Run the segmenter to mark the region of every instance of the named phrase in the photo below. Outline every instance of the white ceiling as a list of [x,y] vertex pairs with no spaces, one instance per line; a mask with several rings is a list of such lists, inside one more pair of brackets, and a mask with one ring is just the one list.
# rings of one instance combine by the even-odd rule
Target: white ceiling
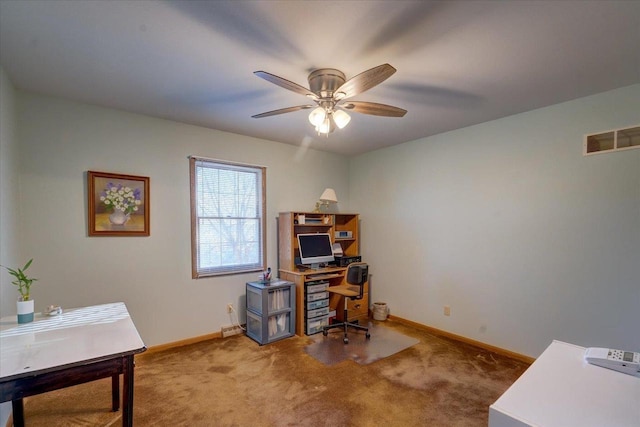
[[[640,1],[208,1],[22,1],[0,0],[0,63],[17,88],[290,144],[353,155],[640,82]],[[318,137],[307,119],[308,110],[258,119],[250,117],[262,112],[309,103],[305,97],[253,76],[254,71],[263,70],[308,87],[307,76],[315,68],[338,68],[350,77],[385,62],[399,70],[382,84],[351,99],[394,105],[409,110],[404,118],[386,118],[353,113],[350,125],[325,137]]]

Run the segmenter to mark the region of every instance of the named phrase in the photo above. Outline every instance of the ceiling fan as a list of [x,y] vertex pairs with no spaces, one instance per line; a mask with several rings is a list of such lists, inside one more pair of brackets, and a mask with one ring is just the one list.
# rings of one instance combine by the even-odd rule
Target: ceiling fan
[[[318,134],[328,134],[334,130],[336,126],[341,129],[347,125],[351,118],[344,110],[371,115],[391,117],[403,117],[407,111],[397,107],[378,103],[358,101],[346,101],[347,99],[366,91],[381,83],[395,73],[397,69],[386,63],[363,72],[346,81],[344,73],[336,69],[326,68],[315,70],[308,75],[309,89],[283,78],[264,71],[253,72],[256,76],[289,90],[306,96],[318,106],[309,114],[309,120],[315,127]],[[251,116],[254,118],[262,118],[301,110],[314,108],[314,105],[306,104],[271,111]]]

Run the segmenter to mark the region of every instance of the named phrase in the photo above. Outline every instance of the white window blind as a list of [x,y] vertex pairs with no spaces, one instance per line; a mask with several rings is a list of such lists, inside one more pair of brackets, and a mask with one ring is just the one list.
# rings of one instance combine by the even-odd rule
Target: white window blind
[[265,179],[266,169],[262,167],[229,163],[213,160],[190,157],[191,185],[192,258],[192,276],[196,278],[206,276],[239,273],[264,270],[266,259],[264,247],[265,225],[264,217],[265,197]]

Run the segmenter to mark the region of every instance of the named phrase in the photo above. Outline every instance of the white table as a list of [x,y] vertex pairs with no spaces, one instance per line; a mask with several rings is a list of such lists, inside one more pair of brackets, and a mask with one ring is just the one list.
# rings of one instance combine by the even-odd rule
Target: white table
[[133,387],[134,355],[143,352],[146,348],[131,319],[124,303],[120,302],[68,310],[56,317],[37,314],[34,323],[18,324],[16,316],[0,318],[0,402],[12,401],[14,426],[24,426],[23,398],[29,396],[107,377],[112,377],[112,407],[114,411],[119,409],[119,375],[123,374],[123,425],[131,427],[133,420]]
[[640,378],[589,364],[584,359],[585,348],[555,340],[517,381],[489,408],[489,427],[521,427],[526,426],[549,427],[640,427]]

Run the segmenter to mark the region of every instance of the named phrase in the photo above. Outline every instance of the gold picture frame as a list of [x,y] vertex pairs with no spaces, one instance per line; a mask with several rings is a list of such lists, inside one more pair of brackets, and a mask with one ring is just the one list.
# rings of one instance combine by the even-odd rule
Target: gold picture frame
[[88,236],[150,236],[150,228],[149,177],[91,171],[87,171],[88,189]]

